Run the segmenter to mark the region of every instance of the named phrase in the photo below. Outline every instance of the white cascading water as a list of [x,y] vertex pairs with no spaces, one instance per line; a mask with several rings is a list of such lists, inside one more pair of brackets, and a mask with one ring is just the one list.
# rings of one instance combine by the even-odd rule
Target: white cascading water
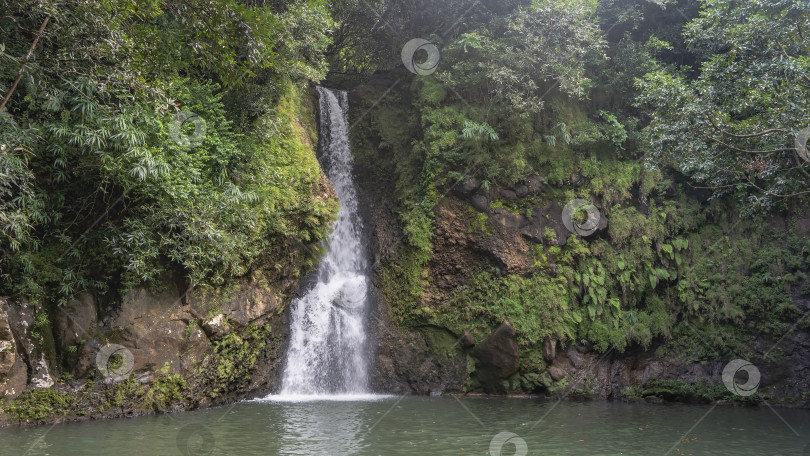
[[362,241],[362,222],[358,213],[357,193],[352,178],[353,160],[348,141],[348,93],[318,87],[320,118],[320,141],[322,165],[341,202],[338,219],[328,240],[327,253],[319,265],[317,282],[311,290],[291,303],[291,335],[280,392],[281,397],[291,397],[365,394],[368,390],[368,375],[366,351],[365,315],[368,306],[367,297],[370,284],[367,257]]

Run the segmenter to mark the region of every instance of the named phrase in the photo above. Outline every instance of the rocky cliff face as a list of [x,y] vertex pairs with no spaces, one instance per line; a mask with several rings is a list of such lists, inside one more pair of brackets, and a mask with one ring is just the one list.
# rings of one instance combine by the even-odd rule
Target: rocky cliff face
[[[55,389],[72,398],[67,410],[55,410],[57,419],[154,412],[174,408],[194,408],[228,401],[250,395],[263,395],[274,389],[280,372],[287,332],[285,307],[297,290],[299,283],[298,271],[309,252],[291,245],[290,262],[280,270],[259,270],[225,289],[193,289],[167,276],[158,290],[138,287],[131,290],[120,304],[106,307],[87,292],[50,314],[40,305],[0,300],[0,389],[5,399],[12,399],[24,393],[45,389]],[[151,401],[144,395],[169,379],[180,382],[173,401]],[[80,401],[78,396],[85,394],[107,395],[127,390],[120,402],[105,409],[105,404]],[[45,318],[55,320],[51,326]]]
[[[220,287],[192,287],[178,275],[165,274],[156,286],[135,286],[118,302],[108,302],[91,293],[83,292],[64,306],[48,306],[40,302],[22,302],[0,297],[0,409],[0,423],[52,421],[128,415],[202,407],[247,397],[262,396],[277,388],[288,331],[286,307],[301,287],[303,274],[319,260],[320,248],[289,239],[278,251],[269,253],[265,264],[257,264],[251,274]],[[314,193],[319,200],[335,200],[336,196],[328,179],[323,175]]]
[[[672,355],[661,356],[657,343],[647,349],[634,345],[622,351],[599,352],[590,345],[547,339],[542,345],[541,371],[534,374],[540,386],[528,388],[520,383],[520,367],[524,362],[513,325],[506,320],[487,337],[477,341],[467,332],[455,333],[445,328],[429,325],[405,330],[382,317],[378,322],[380,337],[378,387],[384,391],[421,394],[436,393],[496,393],[562,394],[571,397],[662,400],[707,401],[724,388],[722,378],[725,362],[698,362]],[[469,179],[457,189],[447,189],[447,194],[435,208],[434,252],[425,275],[432,279],[418,305],[441,311],[442,307],[484,267],[496,268],[504,273],[522,274],[534,267],[529,241],[533,240],[558,245],[564,245],[569,234],[563,223],[561,207],[554,203],[528,209],[528,216],[490,207],[491,194],[508,195],[542,192],[541,178],[535,183],[522,183],[513,189],[481,190],[477,182]],[[810,334],[799,327],[780,342],[780,355],[758,359],[756,365],[762,376],[757,390],[777,403],[810,406],[810,362],[806,355],[810,349]],[[755,350],[763,355],[776,341],[764,338],[750,341]],[[794,301],[801,312],[810,311],[810,306],[797,289]],[[395,237],[389,232],[374,235],[377,242]],[[486,220],[481,226],[475,227],[476,214],[486,214]],[[609,221],[602,220],[596,232],[606,229]],[[381,230],[391,226],[390,221],[374,227]],[[377,203],[375,207],[390,207],[390,203]],[[382,314],[391,309],[382,302]],[[697,333],[693,336],[697,343],[703,343]],[[395,248],[388,247],[385,251],[396,252]],[[373,220],[385,220],[378,214]]]

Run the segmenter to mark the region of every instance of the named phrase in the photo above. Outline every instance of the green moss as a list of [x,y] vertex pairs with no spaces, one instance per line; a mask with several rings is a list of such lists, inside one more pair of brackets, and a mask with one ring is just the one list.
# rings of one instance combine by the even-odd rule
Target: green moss
[[495,200],[490,203],[490,207],[494,209],[497,208],[501,208],[505,209],[514,215],[520,215],[523,209],[517,204],[513,204],[516,202],[509,202],[502,200]]
[[634,398],[632,399],[644,398],[643,393],[644,389],[639,386],[629,386],[621,389],[621,394],[623,398]]
[[481,232],[487,235],[492,235],[491,231],[487,225],[488,219],[488,215],[485,213],[478,212],[472,209],[468,209],[468,215],[470,219],[470,224],[467,229],[468,233],[472,233]]
[[448,328],[459,335],[464,329],[470,329],[478,340],[488,336],[503,320],[509,320],[515,326],[519,343],[524,346],[540,343],[547,337],[554,337],[560,339],[572,338],[575,333],[575,323],[570,315],[568,293],[564,280],[552,279],[540,274],[528,276],[510,275],[501,276],[485,271],[477,275],[470,285],[458,290],[457,295],[441,308],[431,320],[434,324]]
[[260,356],[267,344],[266,339],[271,331],[269,326],[261,327],[250,325],[240,334],[232,332],[214,342],[214,352],[205,359],[197,368],[197,377],[211,398],[218,398],[236,390],[248,380]]
[[3,412],[11,416],[21,422],[33,422],[60,416],[64,416],[71,412],[76,402],[76,398],[74,394],[66,391],[62,391],[51,388],[45,388],[24,392],[14,399],[2,407]]
[[390,310],[390,315],[394,323],[401,326],[416,326],[425,322],[424,316],[419,307],[419,303],[424,289],[427,284],[427,278],[423,274],[427,263],[424,253],[411,248],[403,248],[397,260],[386,260],[378,275],[377,280],[381,287],[383,297]]
[[461,349],[460,338],[447,331],[446,329],[429,326],[419,328],[427,343],[429,352],[435,356],[447,360],[455,360],[462,353]]
[[189,399],[189,393],[186,381],[180,374],[164,374],[156,377],[151,383],[150,387],[143,397],[142,402],[144,406],[157,411],[164,411],[170,409],[173,404],[181,404]]
[[711,385],[704,383],[689,383],[682,380],[655,380],[646,385],[641,393],[641,397],[648,397],[652,396],[671,401],[686,402],[703,402],[707,403],[720,400],[743,404],[752,405],[758,404],[767,399],[767,395],[758,393],[748,396],[742,396],[734,394],[723,385]]

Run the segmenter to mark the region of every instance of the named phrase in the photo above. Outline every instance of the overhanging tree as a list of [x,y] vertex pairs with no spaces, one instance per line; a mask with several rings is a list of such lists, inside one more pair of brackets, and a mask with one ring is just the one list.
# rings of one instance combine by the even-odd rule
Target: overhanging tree
[[651,122],[647,129],[652,158],[681,170],[703,185],[713,190],[716,196],[732,194],[744,201],[748,211],[778,209],[794,199],[803,198],[810,190],[810,165],[796,145],[796,137],[810,126],[810,8],[809,3],[792,0],[703,0],[703,8],[699,17],[686,26],[685,35],[690,48],[705,58],[696,79],[663,69],[649,74],[640,83],[643,92],[637,101],[650,109]]

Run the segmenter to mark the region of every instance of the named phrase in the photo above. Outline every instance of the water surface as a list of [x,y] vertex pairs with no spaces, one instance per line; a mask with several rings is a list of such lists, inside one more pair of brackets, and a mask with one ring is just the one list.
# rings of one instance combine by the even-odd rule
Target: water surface
[[360,400],[309,400],[305,402],[276,401],[244,402],[230,406],[170,415],[25,428],[0,429],[0,455],[196,455],[499,455],[490,451],[493,439],[503,431],[518,435],[500,449],[500,456],[511,456],[522,438],[529,455],[805,455],[810,438],[810,410],[775,409],[779,416],[767,407],[751,408],[743,407],[631,404],[616,402],[563,402],[526,399],[478,398],[364,397]]

